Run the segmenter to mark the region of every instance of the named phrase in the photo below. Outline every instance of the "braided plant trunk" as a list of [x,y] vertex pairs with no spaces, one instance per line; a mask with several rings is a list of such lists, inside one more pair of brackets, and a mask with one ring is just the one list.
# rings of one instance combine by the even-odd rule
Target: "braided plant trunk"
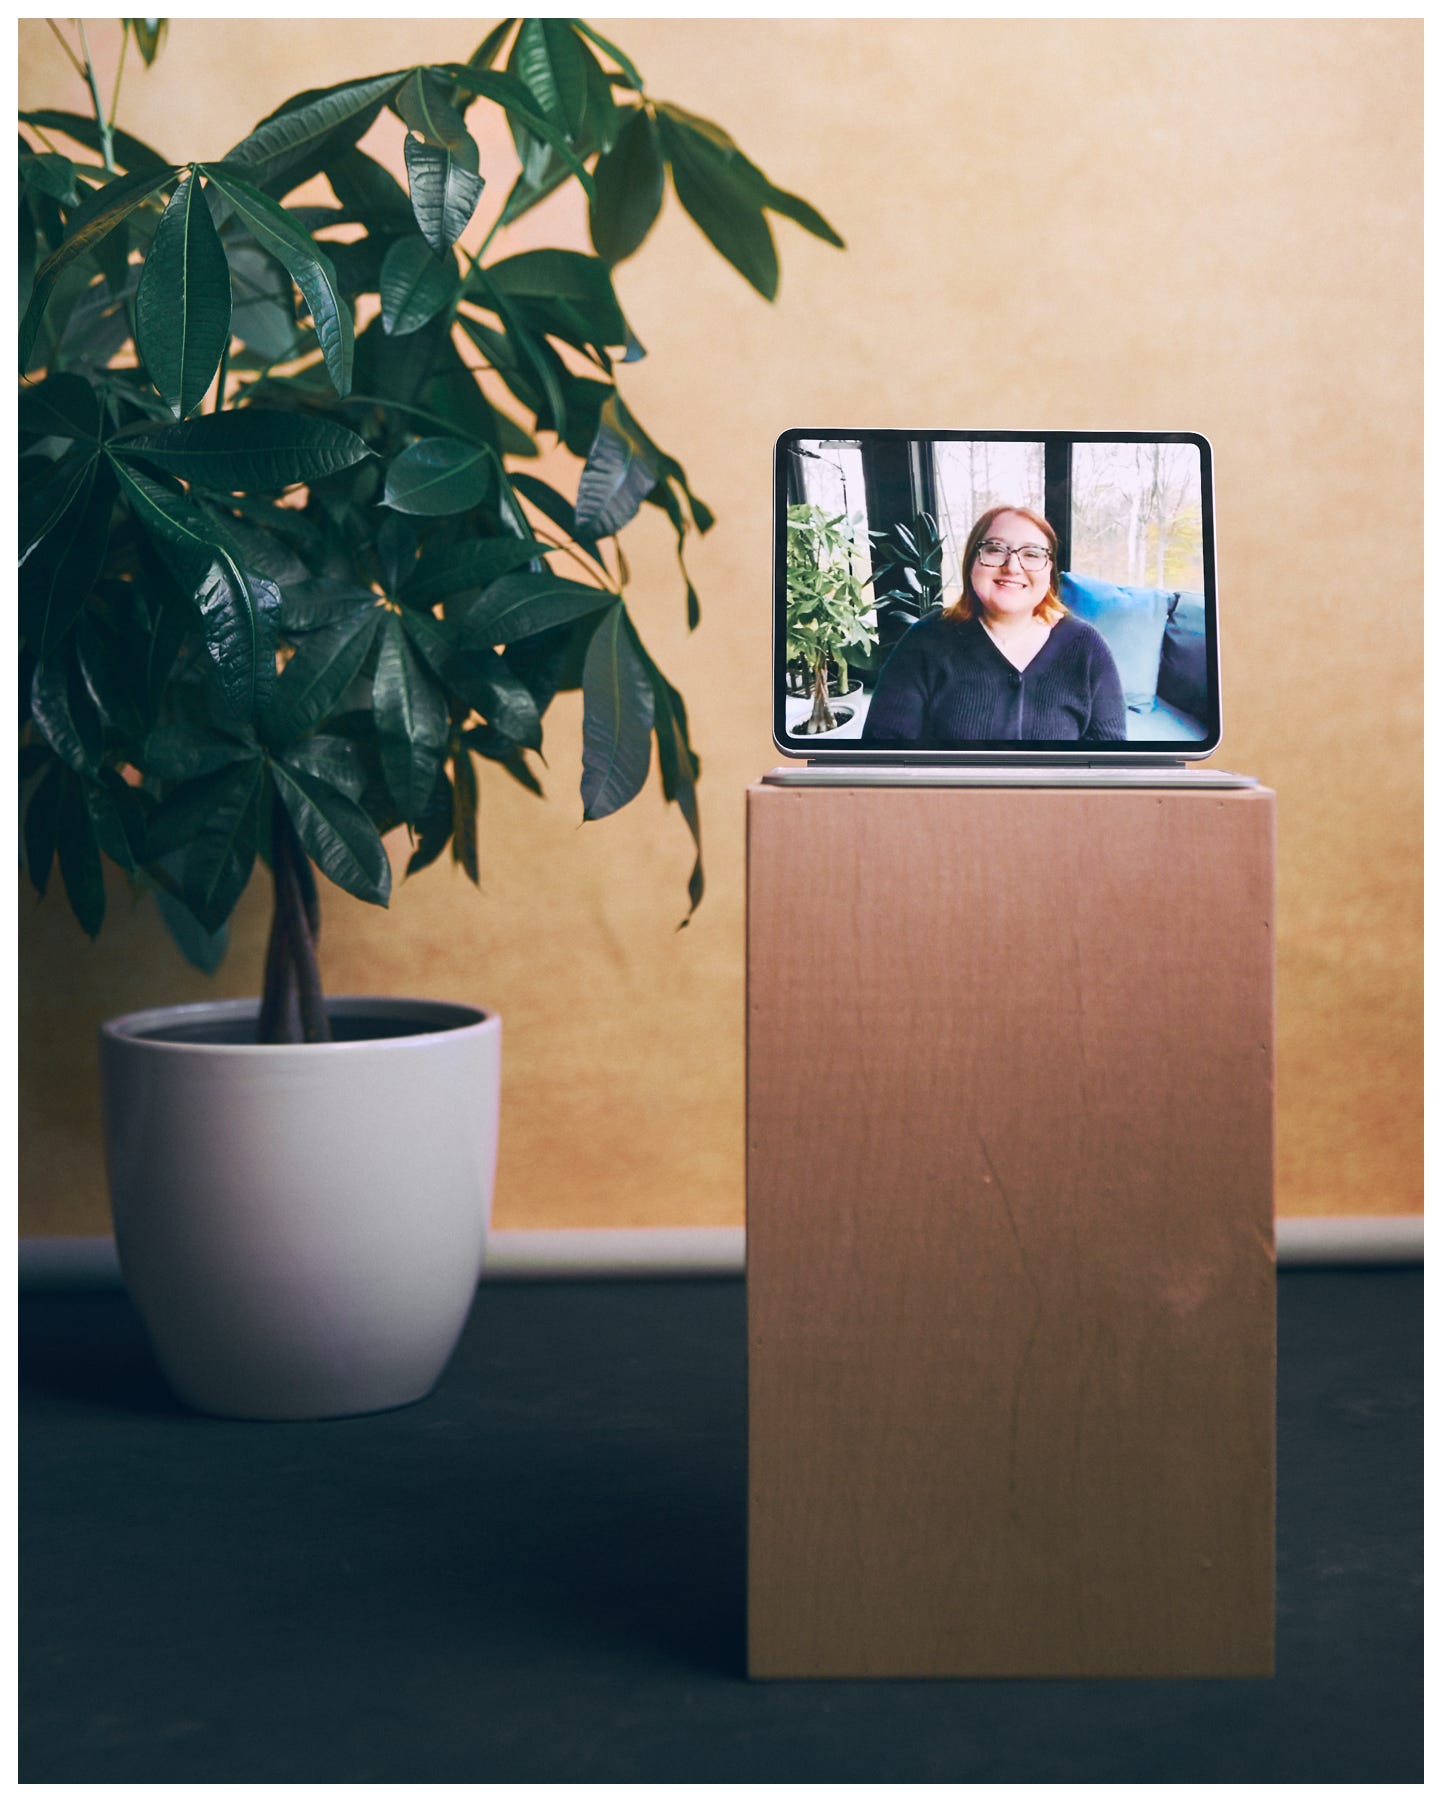
[[271,818],[271,853],[275,901],[265,963],[264,989],[257,1036],[262,1044],[331,1042],[317,960],[320,925],[318,896],[310,864],[297,839],[285,807],[277,795]]
[[829,701],[826,659],[822,656],[815,662],[813,670],[814,679],[812,711],[804,729],[809,734],[816,734],[836,729],[836,720]]

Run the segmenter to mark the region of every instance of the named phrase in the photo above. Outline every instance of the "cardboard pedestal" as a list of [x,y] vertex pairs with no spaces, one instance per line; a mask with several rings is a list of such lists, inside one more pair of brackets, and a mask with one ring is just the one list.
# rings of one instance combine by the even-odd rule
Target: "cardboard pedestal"
[[1176,791],[794,788],[755,785],[748,794],[749,1668],[754,1676],[1257,1676],[1272,1673],[1274,1460],[1273,951],[1274,795],[1264,790]]

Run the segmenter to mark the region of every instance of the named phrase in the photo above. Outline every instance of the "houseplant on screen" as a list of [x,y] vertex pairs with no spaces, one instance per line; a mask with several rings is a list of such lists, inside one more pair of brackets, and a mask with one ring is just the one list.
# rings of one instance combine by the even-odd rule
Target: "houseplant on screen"
[[[768,299],[779,281],[769,213],[840,243],[814,209],[770,183],[718,126],[652,98],[628,57],[579,20],[502,21],[464,64],[419,65],[295,95],[214,164],[178,164],[122,131],[100,96],[82,27],[76,61],[92,111],[21,114],[21,818],[29,879],[43,892],[56,866],[77,919],[93,937],[104,919],[103,858],[152,891],[192,958],[211,962],[258,862],[274,889],[261,999],[114,1020],[101,1042],[111,1182],[122,1268],[174,1386],[198,1407],[261,1416],[316,1416],[404,1403],[433,1386],[459,1332],[478,1275],[493,1162],[500,1022],[466,1007],[324,998],[318,965],[321,877],[382,907],[391,891],[386,832],[409,832],[408,876],[448,853],[476,880],[477,761],[534,790],[545,709],[562,688],[584,692],[583,817],[596,820],[626,804],[647,780],[653,737],[662,785],[696,841],[690,908],[701,898],[696,762],[682,699],[647,652],[627,607],[619,533],[649,504],[672,523],[690,624],[699,622],[683,544],[713,522],[678,462],[650,439],[623,401],[619,369],[644,353],[616,298],[610,268],[641,247],[670,185],[712,244]],[[507,226],[570,180],[584,187],[595,251],[495,249]],[[483,106],[504,112],[521,171],[497,205],[465,119]],[[385,108],[406,125],[403,184],[361,146]],[[524,469],[553,440],[577,460],[567,492]],[[159,22],[123,22],[148,63],[158,50]],[[322,200],[290,198],[323,175]]]
[[842,693],[848,685],[847,651],[874,644],[873,603],[864,596],[862,583],[855,568],[855,530],[843,515],[831,515],[813,503],[800,501],[787,509],[787,660],[808,669],[813,683],[813,703],[810,717],[796,729],[811,735],[835,729],[837,721],[829,702],[829,664],[835,663]]

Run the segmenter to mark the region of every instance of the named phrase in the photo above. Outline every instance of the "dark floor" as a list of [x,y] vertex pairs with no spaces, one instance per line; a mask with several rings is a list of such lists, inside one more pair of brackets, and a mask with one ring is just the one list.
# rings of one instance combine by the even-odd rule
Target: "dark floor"
[[1278,1677],[1260,1682],[915,1682],[750,1684],[744,1677],[744,1287],[734,1281],[487,1286],[440,1392],[415,1408],[358,1420],[301,1426],[218,1422],[182,1412],[164,1387],[122,1296],[29,1297],[21,1302],[21,1780],[29,1782],[835,1781],[1396,1782],[1421,1780],[1421,1278],[1418,1271],[1290,1271],[1280,1277]]

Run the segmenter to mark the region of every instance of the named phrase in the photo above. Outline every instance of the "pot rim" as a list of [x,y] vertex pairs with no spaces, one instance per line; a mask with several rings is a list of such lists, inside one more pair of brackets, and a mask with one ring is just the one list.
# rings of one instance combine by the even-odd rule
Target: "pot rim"
[[178,1026],[258,1018],[261,1002],[258,997],[204,1001],[143,1009],[105,1020],[99,1029],[102,1040],[144,1047],[149,1052],[254,1057],[291,1053],[342,1055],[371,1052],[393,1046],[450,1043],[460,1036],[499,1033],[501,1022],[499,1014],[461,1002],[391,996],[325,996],[324,1004],[327,1015],[404,1020],[424,1028],[384,1037],[328,1043],[245,1044],[165,1041],[149,1034]]

